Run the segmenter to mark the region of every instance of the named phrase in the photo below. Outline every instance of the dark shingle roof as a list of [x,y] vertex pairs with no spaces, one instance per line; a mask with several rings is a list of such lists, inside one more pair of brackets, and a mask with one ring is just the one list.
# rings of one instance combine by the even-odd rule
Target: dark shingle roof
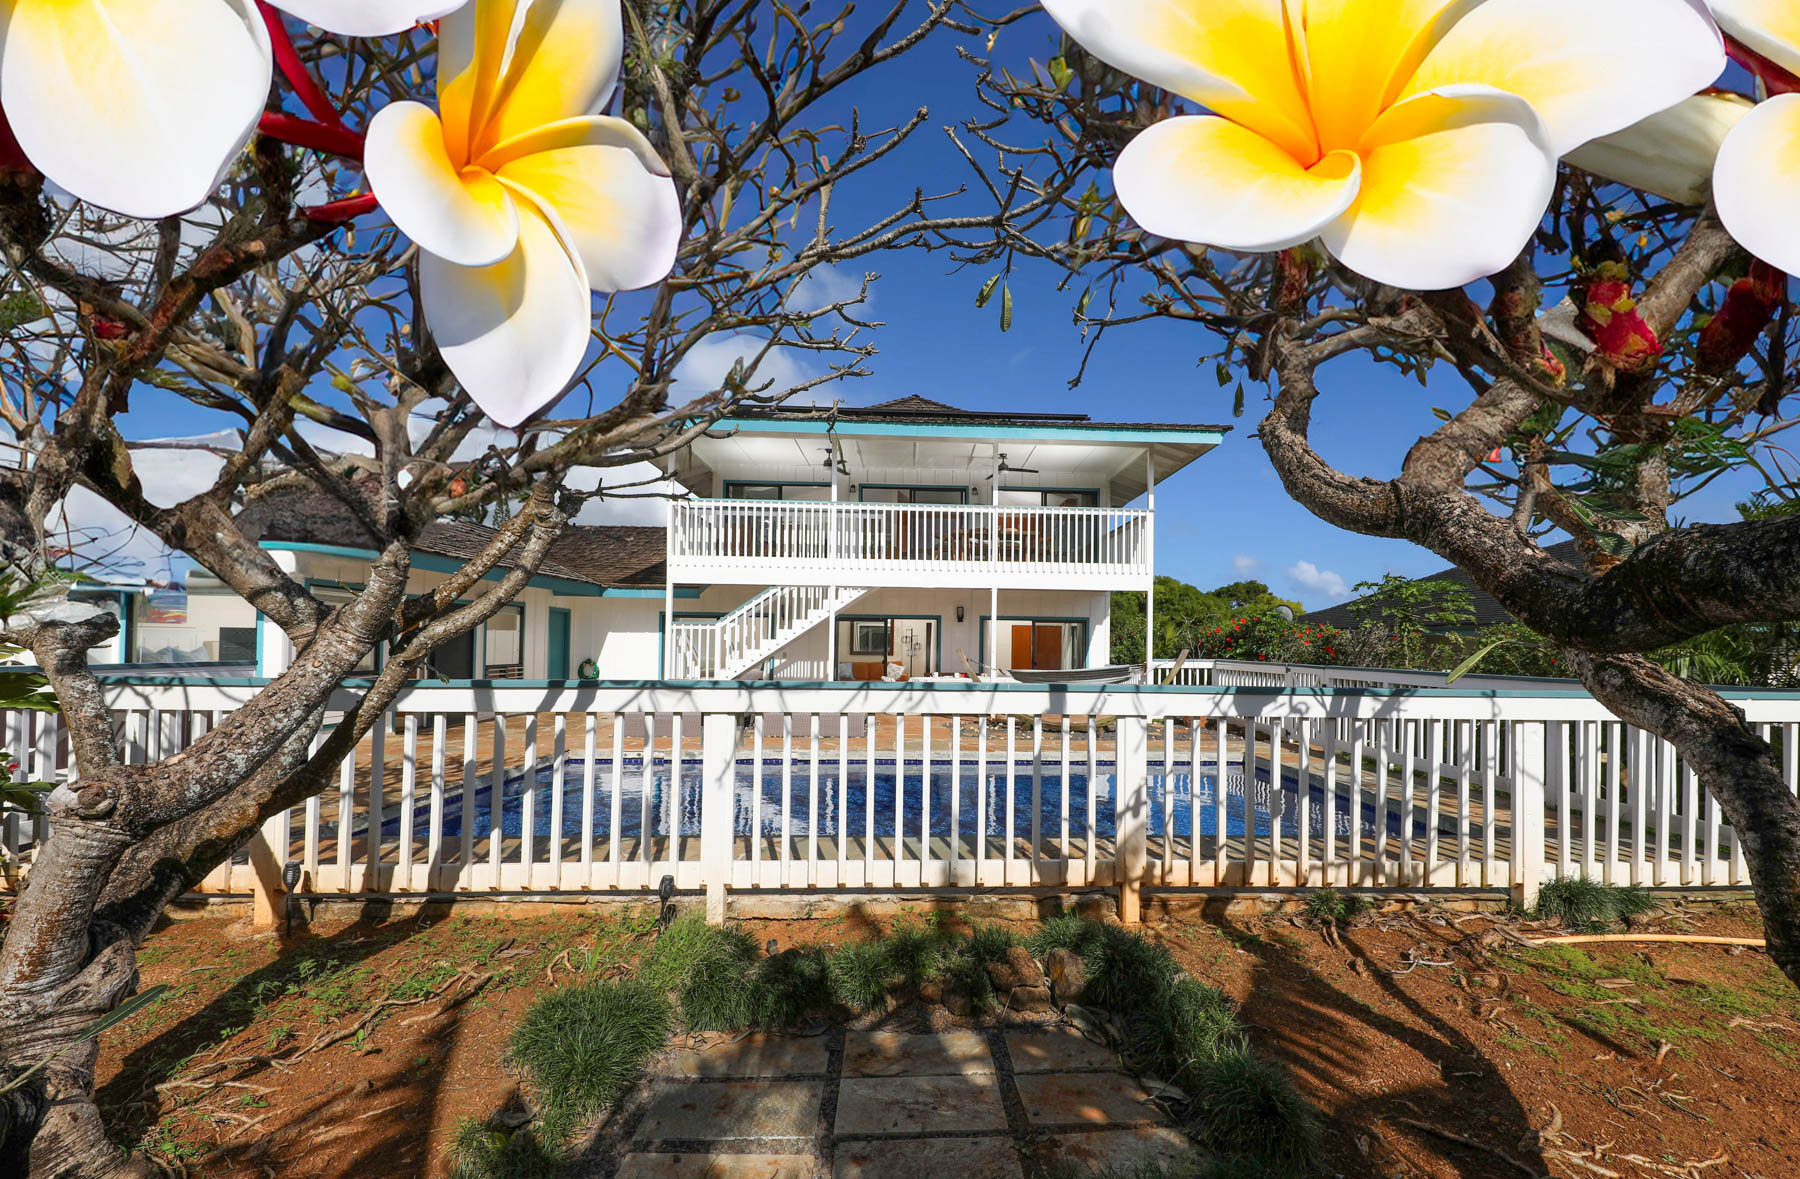
[[[1462,585],[1469,590],[1474,612],[1473,626],[1479,628],[1513,621],[1512,616],[1491,594],[1475,585],[1463,570],[1453,567],[1417,580],[1454,582]],[[1358,622],[1351,607],[1362,598],[1302,615],[1300,621],[1346,629],[1352,629]],[[1575,568],[1581,568],[1580,547],[1572,540],[1550,546],[1544,551],[1554,559]]]
[[[606,587],[661,587],[666,579],[666,534],[662,526],[572,525],[553,544],[538,568],[541,575]],[[377,548],[377,542],[348,509],[326,492],[311,489],[262,497],[248,505],[236,519],[252,541],[321,544],[364,550]],[[426,526],[415,547],[417,552],[464,561],[478,554],[497,530],[488,526],[443,519]],[[500,565],[511,568],[510,555]]]

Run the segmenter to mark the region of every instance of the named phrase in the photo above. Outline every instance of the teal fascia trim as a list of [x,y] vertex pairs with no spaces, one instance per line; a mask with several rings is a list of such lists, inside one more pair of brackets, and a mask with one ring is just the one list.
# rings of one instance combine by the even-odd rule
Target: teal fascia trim
[[715,427],[750,433],[796,434],[822,434],[833,432],[841,436],[938,437],[970,437],[984,440],[1003,439],[1140,443],[1189,443],[1216,447],[1224,442],[1224,435],[1217,431],[1172,429],[1118,429],[1077,426],[1059,427],[1036,426],[998,427],[990,425],[924,424],[806,421],[788,422],[757,420],[723,419]]
[[[633,589],[607,588],[591,583],[547,575],[533,576],[528,584],[533,588],[546,589],[561,597],[631,597],[662,598],[666,592],[662,589]],[[261,544],[265,550],[301,552],[371,561],[379,555],[373,551],[342,546],[305,542],[272,541]],[[414,553],[412,559],[413,566],[421,570],[450,573],[460,570],[464,565],[454,559],[426,553]],[[700,596],[705,587],[683,587],[676,590],[675,596],[679,598]],[[499,581],[505,576],[507,570],[497,569],[484,576],[483,581]]]

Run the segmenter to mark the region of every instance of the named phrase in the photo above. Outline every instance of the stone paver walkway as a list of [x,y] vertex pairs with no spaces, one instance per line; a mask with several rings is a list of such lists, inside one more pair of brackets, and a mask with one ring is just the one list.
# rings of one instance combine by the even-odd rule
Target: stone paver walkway
[[1110,1051],[1066,1027],[966,1030],[924,1034],[836,1029],[815,1037],[750,1036],[666,1052],[652,1063],[648,1092],[617,1173],[620,1179],[933,1179],[963,1176],[1023,1179],[1022,1156],[1088,1168],[1132,1166],[1142,1161],[1173,1161],[1190,1148]]

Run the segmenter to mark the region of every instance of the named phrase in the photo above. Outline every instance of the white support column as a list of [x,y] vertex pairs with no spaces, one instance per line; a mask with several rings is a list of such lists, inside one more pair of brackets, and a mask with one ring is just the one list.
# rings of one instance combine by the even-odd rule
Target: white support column
[[1115,852],[1114,882],[1119,891],[1119,920],[1127,926],[1141,921],[1141,883],[1147,860],[1149,809],[1148,765],[1148,723],[1144,718],[1120,716],[1116,721]]
[[1146,520],[1144,541],[1146,564],[1150,572],[1145,604],[1146,648],[1146,680],[1152,679],[1149,673],[1154,666],[1154,607],[1155,585],[1155,555],[1154,550],[1156,478],[1153,448],[1147,448],[1145,456],[1147,487],[1147,509],[1150,514]]
[[1001,470],[1001,455],[996,441],[993,445],[992,474],[990,485],[990,540],[989,557],[990,579],[990,608],[987,651],[985,662],[990,676],[998,672],[998,631],[1000,620],[998,606],[998,581],[1000,561],[999,540],[999,518]]
[[702,720],[701,845],[701,875],[706,893],[706,918],[711,925],[722,925],[726,920],[728,886],[732,870],[733,856],[735,789],[735,757],[739,720],[734,714],[706,714]]
[[[264,678],[273,678],[282,674],[291,666],[296,654],[293,644],[284,631],[272,621],[259,613],[257,617],[257,676]],[[298,555],[292,551],[276,550],[268,553],[275,565],[290,577],[298,580]]]
[[[671,486],[671,497],[666,502],[665,551],[665,607],[663,621],[661,678],[665,680],[674,678],[675,657],[673,635],[675,620],[675,584],[673,579],[672,562],[675,521],[675,509]],[[665,476],[669,473],[673,462],[672,458],[665,461]]]
[[[839,510],[839,473],[836,463],[838,456],[836,437],[833,433],[832,438],[831,500],[832,507],[827,522],[827,546],[829,567],[835,572],[837,568],[837,542],[840,525]],[[838,678],[838,585],[830,585],[830,605],[828,613],[827,662],[824,680],[834,683]]]

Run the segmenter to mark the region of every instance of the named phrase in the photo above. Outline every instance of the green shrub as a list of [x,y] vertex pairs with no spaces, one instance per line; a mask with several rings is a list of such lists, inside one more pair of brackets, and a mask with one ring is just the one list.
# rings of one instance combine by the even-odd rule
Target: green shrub
[[1341,892],[1334,888],[1326,887],[1308,892],[1304,902],[1304,911],[1307,916],[1317,920],[1335,923],[1347,922],[1367,909],[1367,900],[1360,895]]
[[1035,957],[1043,958],[1050,950],[1059,948],[1083,954],[1099,924],[1085,919],[1073,912],[1064,912],[1045,921],[1041,927],[1026,938],[1026,944]]
[[1089,922],[1088,944],[1080,951],[1087,977],[1081,1001],[1108,1009],[1129,1020],[1140,1009],[1161,1003],[1181,972],[1169,951],[1120,926]]
[[[1004,926],[983,923],[972,926],[966,940],[960,948],[964,955],[983,964],[995,961],[1004,961],[1013,946],[1020,944],[1019,938]],[[1034,955],[1042,956],[1040,952],[1033,950]]]
[[703,960],[717,957],[740,958],[754,955],[755,947],[747,935],[726,928],[709,925],[700,914],[690,914],[673,922],[653,944],[640,965],[637,977],[646,984],[666,992],[676,992]]
[[1283,1176],[1300,1176],[1315,1170],[1320,1160],[1320,1119],[1316,1111],[1294,1088],[1284,1068],[1244,1051],[1226,1052],[1192,1070],[1193,1091],[1202,1117],[1202,1130],[1208,1142],[1224,1154],[1239,1156],[1270,1166]]
[[1216,988],[1192,979],[1183,979],[1166,990],[1159,1001],[1141,1008],[1127,1023],[1127,1054],[1139,1067],[1158,1078],[1185,1089],[1192,1085],[1198,1069],[1225,1054],[1246,1052],[1247,1043],[1230,998]]
[[886,943],[878,938],[858,943],[851,943],[838,947],[831,955],[829,961],[829,977],[835,999],[850,1011],[860,1013],[872,1011],[885,1004],[894,980],[895,970],[890,960]]
[[1618,923],[1626,917],[1651,912],[1657,908],[1657,902],[1649,890],[1638,886],[1609,885],[1585,876],[1555,880],[1542,886],[1533,916],[1541,920],[1556,919],[1570,929],[1582,932],[1596,932]]
[[507,1055],[530,1080],[543,1122],[545,1139],[554,1143],[603,1110],[635,1081],[645,1060],[665,1043],[671,1029],[671,1012],[663,992],[638,981],[607,981],[566,987],[544,996],[530,1007],[511,1038]]
[[884,940],[887,959],[895,979],[900,984],[914,989],[941,978],[945,958],[958,940],[937,922],[900,921],[896,923]]
[[973,1015],[985,1015],[996,1006],[998,997],[987,971],[988,963],[1004,961],[1013,947],[1019,944],[1019,939],[1009,930],[999,925],[979,924],[971,928],[967,937],[954,941],[947,946],[940,962],[940,975],[945,988],[960,993],[969,999]]
[[474,1118],[465,1118],[457,1125],[448,1148],[452,1165],[452,1179],[554,1179],[561,1171],[560,1153],[546,1149],[531,1129],[509,1131]]
[[829,956],[817,946],[793,949],[764,959],[757,965],[751,980],[753,1023],[762,1028],[773,1030],[791,1028],[832,1007],[834,1003]]

